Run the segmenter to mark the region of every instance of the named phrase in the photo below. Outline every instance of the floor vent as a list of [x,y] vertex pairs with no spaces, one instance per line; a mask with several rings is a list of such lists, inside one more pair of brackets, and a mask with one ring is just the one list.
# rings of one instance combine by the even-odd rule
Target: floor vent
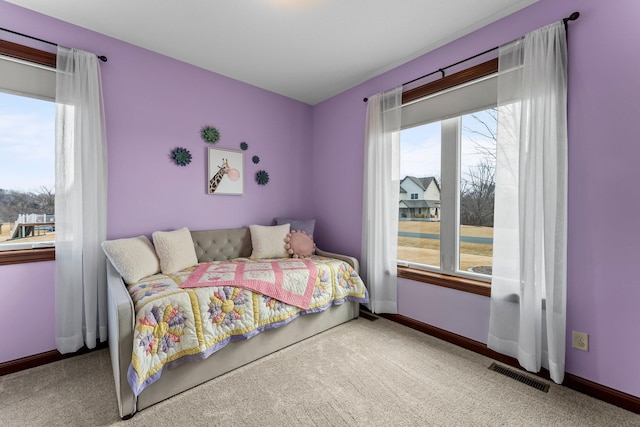
[[543,382],[533,378],[521,374],[515,371],[513,371],[495,363],[492,363],[489,367],[489,369],[501,374],[509,377],[515,380],[544,392],[548,392],[550,385]]
[[379,317],[374,315],[371,313],[367,311],[360,310],[359,315],[359,317],[361,317],[370,321],[374,321],[379,319]]

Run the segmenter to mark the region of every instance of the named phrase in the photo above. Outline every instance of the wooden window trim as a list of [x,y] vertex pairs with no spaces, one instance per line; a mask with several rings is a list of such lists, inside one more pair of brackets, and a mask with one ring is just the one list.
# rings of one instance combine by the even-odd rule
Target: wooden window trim
[[[0,40],[0,54],[10,57],[54,68],[56,67],[56,54],[40,50],[26,46],[3,40]],[[55,248],[40,248],[36,249],[28,249],[20,250],[0,251],[0,265],[6,265],[24,263],[38,262],[55,260]]]
[[428,284],[439,286],[488,297],[491,295],[491,287],[489,283],[477,280],[448,275],[412,268],[402,266],[398,266],[397,273],[398,277]]
[[404,104],[435,93],[490,75],[498,72],[498,57],[485,62],[450,75],[437,80],[403,92],[402,97],[402,103]]
[[56,68],[56,54],[40,50],[26,46],[3,40],[0,40],[0,54],[22,60],[54,68]]
[[36,262],[55,260],[55,248],[51,247],[52,248],[44,248],[32,249],[18,250],[0,251],[0,265],[5,265]]

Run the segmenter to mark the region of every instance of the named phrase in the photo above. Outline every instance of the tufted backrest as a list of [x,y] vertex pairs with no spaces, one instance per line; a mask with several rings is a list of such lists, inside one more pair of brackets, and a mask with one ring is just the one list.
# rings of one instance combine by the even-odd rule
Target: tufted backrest
[[237,228],[235,229],[211,230],[191,231],[192,240],[193,240],[198,262],[206,262],[228,260],[240,257],[250,257],[252,252],[251,236],[249,228]]

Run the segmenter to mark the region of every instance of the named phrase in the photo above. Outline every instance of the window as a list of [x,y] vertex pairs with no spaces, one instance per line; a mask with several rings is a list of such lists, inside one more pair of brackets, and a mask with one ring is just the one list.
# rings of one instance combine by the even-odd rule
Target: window
[[495,74],[497,61],[490,61],[491,68],[485,67],[476,74],[467,70],[464,81],[456,81],[456,74],[417,89],[424,90],[428,86],[441,86],[436,90],[428,90],[420,96],[409,94],[413,99],[403,100],[401,143],[401,192],[410,192],[410,186],[418,185],[425,197],[414,202],[400,199],[398,258],[399,265],[450,276],[486,281],[490,281],[492,260],[494,180],[497,115],[496,110],[497,91]]
[[416,193],[412,193],[411,196],[411,200],[417,200],[418,198],[418,194]]
[[41,51],[0,40],[0,264],[27,262],[54,259],[55,216],[55,54]]

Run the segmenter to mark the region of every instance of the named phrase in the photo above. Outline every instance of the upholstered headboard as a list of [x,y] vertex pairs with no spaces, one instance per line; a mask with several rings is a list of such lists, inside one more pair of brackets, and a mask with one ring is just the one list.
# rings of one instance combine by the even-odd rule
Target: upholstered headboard
[[252,252],[250,228],[241,228],[216,230],[191,231],[191,235],[193,240],[198,262],[207,262],[228,260],[240,257],[250,257]]

